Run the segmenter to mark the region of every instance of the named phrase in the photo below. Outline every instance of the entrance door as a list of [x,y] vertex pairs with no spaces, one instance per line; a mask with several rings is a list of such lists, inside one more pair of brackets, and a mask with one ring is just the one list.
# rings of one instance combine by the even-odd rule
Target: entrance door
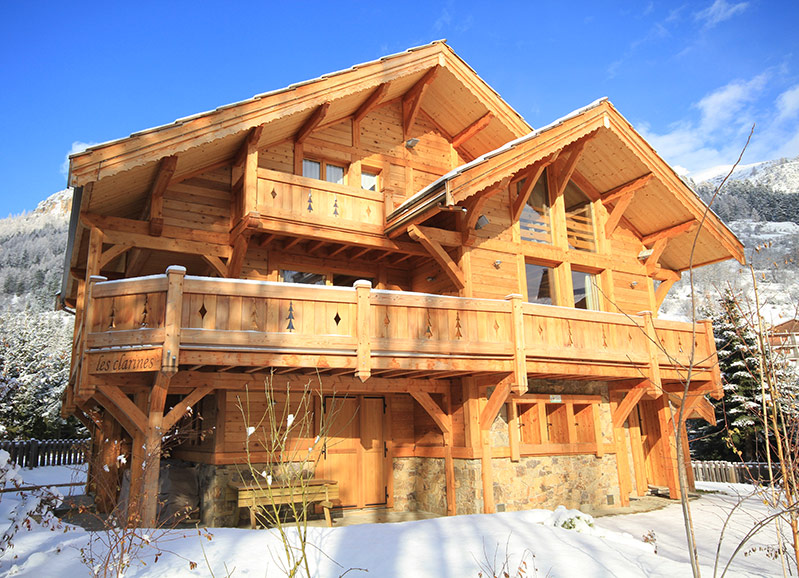
[[325,398],[326,426],[328,430],[325,457],[322,463],[324,478],[338,481],[341,507],[362,507],[386,504],[386,482],[384,424],[384,399],[379,397],[355,396],[346,398]]

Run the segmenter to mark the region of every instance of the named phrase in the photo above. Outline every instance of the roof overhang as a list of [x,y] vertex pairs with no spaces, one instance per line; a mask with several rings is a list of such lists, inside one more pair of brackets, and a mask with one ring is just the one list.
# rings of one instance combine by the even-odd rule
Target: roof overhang
[[647,175],[646,184],[640,188],[624,213],[625,220],[633,228],[646,246],[667,235],[669,242],[660,260],[667,268],[678,271],[732,258],[744,263],[743,245],[732,232],[679,177],[674,171],[632,127],[607,99],[601,99],[542,128],[524,135],[453,170],[408,199],[387,217],[386,232],[393,236],[403,233],[411,223],[418,223],[440,211],[442,207],[462,204],[475,195],[484,194],[507,178],[511,178],[580,141],[584,141],[583,154],[577,167],[578,183],[588,194],[607,200],[622,187]]

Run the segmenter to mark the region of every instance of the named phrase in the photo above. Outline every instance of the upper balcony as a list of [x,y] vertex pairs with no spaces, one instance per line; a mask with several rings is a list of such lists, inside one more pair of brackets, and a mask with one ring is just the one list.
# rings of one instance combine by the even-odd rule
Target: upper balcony
[[359,281],[351,288],[186,276],[182,267],[171,267],[165,275],[109,281],[94,277],[88,288],[86,322],[77,340],[84,376],[114,373],[205,368],[229,371],[315,369],[321,373],[354,374],[366,381],[370,376],[441,379],[459,376],[513,374],[517,392],[526,390],[526,378],[622,380],[660,379],[664,384],[684,379],[694,343],[693,380],[715,382],[715,346],[709,321],[696,324],[657,320],[647,313],[635,316],[526,303],[516,294],[504,300],[462,298],[372,289],[367,281]]

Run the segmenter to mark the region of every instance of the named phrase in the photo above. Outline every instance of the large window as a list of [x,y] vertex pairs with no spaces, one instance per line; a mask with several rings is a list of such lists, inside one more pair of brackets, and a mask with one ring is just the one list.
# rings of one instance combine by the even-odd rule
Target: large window
[[306,177],[320,180],[324,180],[331,183],[344,184],[344,177],[346,172],[345,167],[323,161],[319,161],[308,159],[303,159],[303,176]]
[[569,248],[587,251],[596,251],[596,245],[593,214],[591,201],[585,194],[573,181],[569,181],[563,193],[566,215],[566,225]]
[[[552,242],[551,228],[550,207],[546,171],[544,171],[533,188],[520,217],[521,233],[521,240],[548,244]],[[527,179],[523,179],[516,184],[518,194],[522,194],[527,185]]]
[[362,170],[361,177],[361,188],[366,190],[373,191],[378,191],[378,173],[376,172],[366,170]]
[[315,285],[330,285],[346,287],[352,287],[356,280],[365,279],[371,281],[374,287],[376,281],[373,277],[355,274],[328,272],[317,272],[286,270],[280,269],[280,280],[284,282]]
[[530,263],[526,263],[526,273],[528,301],[532,303],[551,305],[555,302],[555,293],[553,269],[545,266]]

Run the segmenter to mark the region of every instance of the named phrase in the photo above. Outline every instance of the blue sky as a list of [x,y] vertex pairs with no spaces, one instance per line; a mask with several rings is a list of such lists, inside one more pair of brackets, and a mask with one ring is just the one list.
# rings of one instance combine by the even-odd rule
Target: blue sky
[[173,2],[0,2],[0,217],[35,208],[37,202],[66,185],[65,155],[86,143],[103,142],[286,85],[443,38],[533,126],[541,126],[604,95],[608,97],[670,164],[697,177],[716,166],[734,162],[753,122],[758,125],[744,163],[799,155],[799,1],[707,0],[688,2],[467,2],[406,0],[402,2]]

